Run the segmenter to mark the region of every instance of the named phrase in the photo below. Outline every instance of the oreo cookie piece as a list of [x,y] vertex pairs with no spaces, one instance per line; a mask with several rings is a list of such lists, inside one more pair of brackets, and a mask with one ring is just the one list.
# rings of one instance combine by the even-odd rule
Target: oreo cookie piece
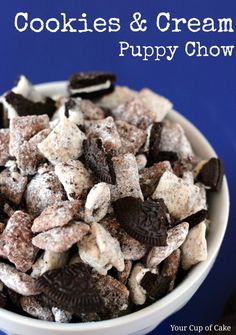
[[80,97],[86,99],[97,99],[107,94],[111,93],[114,89],[114,82],[116,81],[116,77],[113,73],[105,72],[79,72],[72,75],[69,79],[69,85],[68,89],[69,89],[70,96],[75,97]]
[[152,246],[167,246],[167,228],[169,224],[168,222],[167,215],[168,211],[164,203],[163,199],[157,199],[156,201],[150,200],[143,201],[140,199],[132,197],[125,197],[115,201],[113,204],[114,211],[117,219],[120,224],[129,235],[140,242]]
[[144,276],[141,281],[140,285],[146,290],[148,295],[153,298],[158,299],[162,298],[164,296],[168,293],[170,286],[170,284],[173,278],[170,276],[162,276],[157,274],[151,273],[149,270]]
[[54,306],[61,308],[71,313],[86,312],[96,312],[103,309],[104,304],[102,298],[100,297],[96,288],[96,281],[91,275],[86,265],[82,263],[76,263],[78,264],[68,265],[61,268],[48,271],[43,274],[37,281],[37,287],[50,299],[55,302]]
[[189,229],[191,229],[192,228],[206,219],[208,214],[208,211],[204,209],[201,210],[191,215],[176,223],[173,225],[175,226],[183,222],[188,222],[189,224]]
[[22,95],[21,94],[17,94],[11,91],[5,97],[8,104],[9,104],[15,109],[19,116],[36,115],[40,115],[47,114],[50,119],[56,110],[56,104],[54,100],[48,97],[46,98],[45,102],[34,102],[26,98]]
[[0,103],[0,128],[5,128],[5,116],[4,107],[2,103]]
[[149,144],[149,160],[150,160],[154,163],[158,161],[159,157],[160,148],[161,134],[163,126],[164,125],[160,122],[154,122],[151,129]]
[[224,170],[223,161],[217,158],[212,158],[205,164],[204,164],[197,177],[197,180],[204,184],[204,185],[208,187],[213,191],[219,191],[222,185]]
[[116,182],[116,178],[111,157],[111,155],[110,154],[106,154],[104,149],[103,146],[102,141],[99,137],[98,139],[88,139],[83,141],[83,146],[84,156],[87,167],[89,167],[93,172],[97,178],[101,181],[111,184],[115,184]]

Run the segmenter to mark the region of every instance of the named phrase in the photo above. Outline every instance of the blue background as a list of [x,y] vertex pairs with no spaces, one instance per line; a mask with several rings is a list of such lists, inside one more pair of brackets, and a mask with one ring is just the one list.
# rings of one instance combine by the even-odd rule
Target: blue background
[[[137,89],[147,86],[166,96],[174,102],[175,108],[191,120],[206,136],[223,159],[231,191],[231,202],[232,206],[228,228],[221,251],[213,269],[204,283],[192,299],[182,310],[163,322],[153,334],[171,334],[170,324],[189,325],[187,324],[207,325],[217,320],[227,297],[235,288],[236,271],[235,266],[236,245],[235,240],[236,224],[236,210],[234,205],[236,197],[236,180],[235,176],[236,154],[236,84],[236,57],[200,58],[187,57],[181,50],[171,63],[165,60],[159,62],[151,61],[146,62],[129,57],[119,57],[118,41],[125,40],[132,44],[161,45],[184,45],[188,40],[199,41],[208,45],[219,44],[234,44],[236,33],[192,33],[185,30],[181,33],[159,33],[155,27],[155,16],[161,11],[170,11],[173,17],[215,17],[232,17],[236,23],[236,0],[219,1],[215,0],[137,0],[133,1],[89,0],[37,0],[9,0],[1,2],[0,21],[0,39],[1,43],[0,60],[0,91],[2,92],[10,88],[18,74],[24,73],[35,83],[67,79],[70,74],[79,70],[111,70],[118,74],[118,84],[124,84]],[[47,32],[38,34],[28,31],[24,33],[17,32],[14,27],[14,17],[18,11],[28,11],[31,17],[58,17],[61,11],[72,17],[80,17],[82,12],[87,12],[90,23],[95,17],[121,17],[122,30],[117,33],[89,33],[85,34],[59,33],[52,34]],[[134,11],[140,11],[148,20],[148,31],[144,33],[129,32],[129,23]]]

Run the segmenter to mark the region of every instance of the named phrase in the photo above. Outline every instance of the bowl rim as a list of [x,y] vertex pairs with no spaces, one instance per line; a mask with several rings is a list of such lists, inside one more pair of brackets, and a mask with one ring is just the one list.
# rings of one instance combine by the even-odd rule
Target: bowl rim
[[[175,301],[177,297],[184,294],[196,284],[214,261],[219,251],[224,237],[228,221],[229,213],[229,190],[226,176],[224,176],[221,192],[224,197],[224,219],[218,233],[218,240],[214,242],[214,247],[211,248],[211,252],[209,252],[207,260],[196,265],[183,280],[174,290],[164,297],[151,305],[133,313],[113,319],[108,320],[78,323],[70,323],[66,324],[44,321],[25,316],[0,308],[0,317],[8,322],[12,321],[16,324],[23,325],[29,327],[45,330],[75,331],[92,331],[98,329],[98,327],[105,330],[106,328],[115,327],[125,324],[131,323],[147,317],[166,307]],[[193,132],[195,137],[199,138],[199,139],[211,156],[218,156],[209,142],[201,132],[187,119],[181,114],[172,109],[171,115],[178,119],[183,127]],[[49,95],[58,90],[65,90],[67,81],[57,81],[53,82],[44,83],[33,85],[41,92]]]

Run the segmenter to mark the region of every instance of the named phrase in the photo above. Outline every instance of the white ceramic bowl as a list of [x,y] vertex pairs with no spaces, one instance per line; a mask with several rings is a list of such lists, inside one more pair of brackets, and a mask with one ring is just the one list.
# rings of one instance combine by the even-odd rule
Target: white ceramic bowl
[[[0,329],[9,334],[14,334],[23,335],[27,334],[34,335],[55,335],[84,334],[89,335],[93,334],[100,335],[139,335],[146,334],[151,331],[166,318],[183,307],[191,298],[200,286],[208,274],[213,265],[220,248],[225,232],[227,224],[229,211],[229,193],[226,179],[224,177],[223,186],[220,192],[212,194],[210,201],[210,209],[211,227],[208,236],[208,259],[194,267],[182,282],[169,294],[152,305],[132,314],[111,320],[77,324],[60,324],[38,320],[28,317],[22,316],[0,308]],[[193,125],[177,112],[171,111],[168,118],[181,124],[190,140],[194,150],[197,154],[203,158],[209,158],[217,155],[206,139]],[[66,94],[66,82],[57,82],[53,83],[36,85],[39,90],[47,95]]]

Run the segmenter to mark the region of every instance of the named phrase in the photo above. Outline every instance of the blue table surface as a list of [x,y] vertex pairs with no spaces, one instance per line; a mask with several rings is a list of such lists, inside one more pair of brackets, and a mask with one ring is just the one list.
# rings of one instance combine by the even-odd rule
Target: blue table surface
[[[236,198],[236,180],[235,176],[236,156],[236,84],[236,57],[186,57],[182,51],[170,62],[166,60],[158,62],[151,60],[146,62],[130,57],[119,57],[118,42],[123,40],[132,44],[159,45],[184,45],[188,40],[201,41],[205,45],[235,44],[235,33],[192,33],[186,30],[181,33],[159,33],[155,27],[155,16],[162,11],[170,11],[173,17],[214,17],[231,17],[236,23],[236,0],[219,1],[215,0],[181,0],[177,1],[165,0],[153,0],[119,1],[101,0],[97,1],[53,0],[28,1],[9,0],[1,3],[0,20],[0,38],[1,44],[0,61],[0,92],[10,89],[17,75],[24,73],[35,83],[67,79],[71,73],[81,70],[112,70],[118,75],[118,84],[130,86],[135,89],[149,87],[172,100],[175,108],[195,124],[206,136],[224,162],[231,193],[231,212],[227,232],[220,253],[212,270],[203,284],[188,304],[181,310],[164,321],[152,334],[171,334],[170,324],[187,325],[206,325],[216,322],[220,315],[226,299],[235,288],[236,270],[235,264],[236,246],[235,240],[236,226],[236,207],[234,206]],[[62,11],[73,17],[78,17],[85,11],[90,21],[96,17],[121,17],[122,30],[116,34],[108,33],[96,33],[84,34],[43,32],[38,34],[32,32],[18,33],[14,27],[15,14],[21,11],[29,13],[30,18],[38,17],[47,18],[59,15]],[[150,24],[146,33],[129,32],[128,25],[134,11],[141,11]]]

